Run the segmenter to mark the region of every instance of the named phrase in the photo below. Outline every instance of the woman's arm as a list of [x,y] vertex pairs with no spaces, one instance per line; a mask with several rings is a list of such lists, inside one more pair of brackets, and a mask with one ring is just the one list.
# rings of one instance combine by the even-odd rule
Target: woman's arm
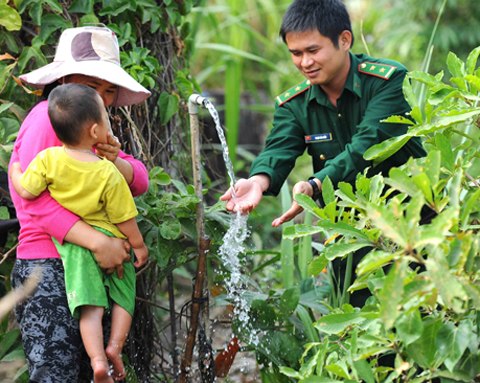
[[124,239],[110,237],[94,229],[89,225],[83,221],[79,220],[70,229],[65,236],[65,241],[67,241],[88,249],[93,253],[98,264],[103,269],[116,269],[117,272],[120,279],[123,275],[123,263],[130,260],[129,249],[130,251],[130,245]]

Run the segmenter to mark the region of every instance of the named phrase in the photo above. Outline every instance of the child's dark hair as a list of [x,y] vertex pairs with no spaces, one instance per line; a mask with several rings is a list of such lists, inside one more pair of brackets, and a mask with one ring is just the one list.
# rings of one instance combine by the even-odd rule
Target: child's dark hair
[[318,30],[320,34],[330,39],[336,48],[338,48],[338,39],[340,35],[345,29],[352,33],[352,46],[353,44],[353,33],[352,31],[350,17],[344,3],[340,0],[294,0],[285,13],[280,30],[280,35],[285,43],[287,32],[303,32],[311,30]]
[[75,145],[79,143],[84,133],[85,127],[94,123],[100,123],[102,119],[102,111],[103,105],[99,101],[98,93],[94,89],[82,84],[70,83],[57,86],[50,93],[48,99],[48,114],[54,130],[59,140],[68,145]]

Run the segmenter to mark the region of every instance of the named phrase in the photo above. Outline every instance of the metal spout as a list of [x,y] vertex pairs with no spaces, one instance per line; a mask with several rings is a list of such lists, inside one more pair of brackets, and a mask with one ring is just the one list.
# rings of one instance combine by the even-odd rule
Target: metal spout
[[208,100],[207,98],[198,94],[192,94],[189,98],[188,102],[188,106],[189,114],[197,114],[198,112],[198,106],[202,106],[205,107],[205,105]]

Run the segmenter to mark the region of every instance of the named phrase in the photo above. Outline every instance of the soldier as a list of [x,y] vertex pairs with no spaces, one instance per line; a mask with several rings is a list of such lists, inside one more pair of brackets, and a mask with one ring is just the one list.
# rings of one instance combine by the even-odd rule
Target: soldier
[[[296,160],[307,149],[312,158],[313,174],[310,179],[296,183],[293,188],[293,195],[300,193],[310,196],[315,200],[321,199],[322,182],[328,176],[336,186],[339,181],[353,182],[358,174],[370,167],[369,174],[387,173],[390,168],[404,164],[411,157],[420,157],[426,155],[418,139],[411,139],[397,153],[377,165],[363,158],[364,152],[373,145],[406,132],[405,125],[380,122],[391,115],[406,115],[410,109],[402,93],[402,84],[407,72],[406,68],[398,62],[370,57],[364,54],[352,54],[350,50],[354,40],[349,14],[341,0],[294,0],[287,10],[280,29],[280,34],[290,53],[294,64],[305,77],[304,81],[277,97],[272,129],[266,140],[265,148],[253,162],[248,179],[241,179],[234,185],[236,198],[232,199],[231,188],[221,197],[230,211],[251,212],[260,202],[263,195],[277,195],[282,185],[293,168]],[[294,200],[291,207],[271,223],[276,227],[292,219],[303,210]]]

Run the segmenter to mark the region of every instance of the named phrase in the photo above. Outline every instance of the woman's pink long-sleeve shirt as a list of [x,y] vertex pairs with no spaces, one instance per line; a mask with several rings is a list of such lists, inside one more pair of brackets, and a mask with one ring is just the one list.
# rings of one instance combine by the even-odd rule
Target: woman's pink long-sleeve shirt
[[[20,224],[19,245],[17,249],[17,258],[26,259],[60,258],[51,237],[62,243],[65,236],[71,228],[80,218],[64,208],[53,199],[47,190],[37,198],[29,201],[20,198],[10,183],[9,188]],[[19,131],[11,158],[10,163],[20,162],[22,169],[26,169],[30,162],[40,151],[49,147],[62,145],[56,136],[49,119],[47,110],[48,106],[47,101],[42,101],[35,106],[26,117]],[[133,168],[133,180],[129,186],[134,196],[144,193],[148,188],[148,172],[144,164],[127,154],[120,152],[119,157],[129,162]]]

